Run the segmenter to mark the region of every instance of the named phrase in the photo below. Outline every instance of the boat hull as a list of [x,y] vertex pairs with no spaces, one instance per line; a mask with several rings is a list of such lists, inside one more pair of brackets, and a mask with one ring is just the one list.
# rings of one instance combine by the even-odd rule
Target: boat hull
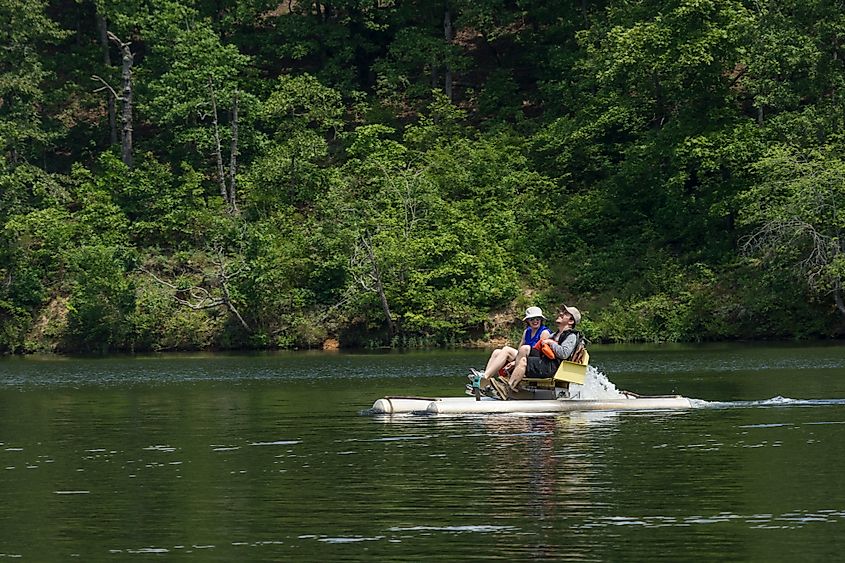
[[655,397],[637,396],[629,398],[590,400],[585,399],[533,400],[498,400],[487,398],[476,400],[472,397],[425,398],[419,397],[386,397],[376,400],[371,410],[372,414],[401,414],[405,413],[432,414],[483,414],[506,413],[556,413],[581,411],[656,410],[692,409],[690,399],[680,396],[659,396]]

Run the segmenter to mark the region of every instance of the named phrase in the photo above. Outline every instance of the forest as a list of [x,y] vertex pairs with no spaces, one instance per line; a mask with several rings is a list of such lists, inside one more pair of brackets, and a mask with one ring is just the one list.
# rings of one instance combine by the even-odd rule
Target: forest
[[0,133],[0,353],[88,353],[242,349],[466,346],[514,337],[526,306],[540,305],[550,317],[562,302],[585,313],[581,328],[591,342],[671,342],[778,339],[841,338],[845,331],[845,6],[841,0],[83,0],[0,0]]

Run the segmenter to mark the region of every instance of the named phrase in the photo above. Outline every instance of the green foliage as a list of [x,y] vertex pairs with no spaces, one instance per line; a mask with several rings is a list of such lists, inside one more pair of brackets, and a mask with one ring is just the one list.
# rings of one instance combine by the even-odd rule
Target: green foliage
[[29,326],[30,317],[26,309],[6,300],[0,300],[0,353],[14,353],[25,350],[25,336]]
[[[277,3],[263,13],[262,24],[271,27],[270,40],[258,48],[266,50],[267,59],[282,62],[285,67],[294,66],[311,71],[324,83],[345,92],[360,88],[362,77],[367,75],[374,60],[383,48],[383,44],[397,28],[401,28],[405,22],[396,21],[396,12],[400,9],[394,4],[377,4],[355,0],[346,0],[327,4],[291,3],[285,9]],[[249,31],[255,33],[254,27]]]
[[479,113],[496,121],[508,121],[517,120],[521,110],[518,86],[511,73],[504,69],[500,69],[490,74],[479,96],[478,105]]
[[175,173],[172,167],[156,160],[149,152],[130,171],[114,153],[107,152],[101,156],[93,172],[77,170],[77,178],[87,178],[80,191],[84,193],[111,194],[111,199],[125,216],[126,224],[119,224],[114,227],[133,242],[142,246],[154,245],[158,241],[167,241],[168,246],[176,247],[201,244],[216,227],[218,212],[206,205],[207,194],[200,175],[190,164],[183,162]]
[[112,245],[126,246],[128,242],[129,221],[119,206],[115,203],[109,190],[94,183],[93,178],[84,171],[76,168],[71,178],[79,183],[76,188],[76,203],[80,208],[73,214],[78,229],[77,234],[80,243],[85,244],[113,246]]
[[48,208],[9,218],[4,227],[4,262],[7,268],[8,283],[4,291],[13,302],[27,308],[33,308],[41,304],[48,296],[51,285],[63,282],[63,268],[68,251],[72,248],[72,242],[76,234],[77,228],[70,218],[70,214],[63,209]]
[[319,315],[319,303],[316,299],[316,292],[330,290],[330,287],[318,288],[315,282],[321,267],[313,225],[309,225],[304,218],[293,209],[256,224],[249,232],[247,257],[248,271],[240,291],[250,297],[248,315],[255,324],[253,340],[264,345],[283,347],[310,347],[320,344],[325,337],[324,330],[313,316]]
[[[349,274],[356,316],[366,319],[366,326],[373,329],[385,323],[384,299],[398,328],[400,341],[406,337],[420,338],[426,342],[447,342],[451,338],[462,338],[484,323],[484,310],[507,303],[518,293],[519,270],[513,267],[509,251],[490,232],[507,232],[513,216],[512,212],[493,205],[502,193],[512,194],[513,184],[502,182],[501,172],[512,163],[508,160],[487,160],[496,154],[492,144],[476,148],[463,139],[446,146],[446,137],[421,157],[430,164],[421,170],[403,161],[412,155],[398,142],[381,136],[393,132],[384,126],[365,126],[358,129],[351,145],[345,175],[352,181],[332,194],[330,212],[343,215],[343,226],[353,245]],[[423,120],[422,124],[408,132],[416,146],[436,128],[453,129],[449,120]],[[450,111],[443,106],[433,109],[439,115],[446,115]],[[474,168],[485,171],[485,179],[470,171]],[[459,172],[461,177],[449,177],[450,172]],[[472,185],[473,180],[492,184]]]
[[129,259],[124,249],[112,246],[84,246],[69,252],[68,259],[70,295],[68,305],[69,312],[65,346],[71,349],[102,353],[124,346],[130,331],[129,316],[134,308],[134,287],[127,273],[127,263]]
[[261,107],[261,124],[267,132],[267,139],[263,144],[261,153],[244,178],[244,196],[252,211],[263,214],[270,214],[287,205],[304,206],[318,198],[327,188],[332,176],[321,165],[327,156],[329,146],[327,136],[342,125],[341,117],[344,111],[340,95],[334,90],[321,85],[314,77],[307,75],[294,77],[284,76],[279,79],[274,90]]
[[[209,1],[0,0],[0,155],[0,352],[62,347],[66,350],[154,350],[220,347],[317,347],[330,337],[345,345],[396,346],[453,345],[507,330],[493,319],[529,305],[575,304],[587,313],[583,326],[596,341],[838,336],[843,335],[843,192],[845,16],[836,2],[701,0],[513,3],[491,0],[426,3]],[[109,124],[108,93],[92,75],[119,86],[121,66],[115,45],[103,45],[98,23],[102,22],[133,51],[133,167],[124,166],[107,132],[122,128],[119,98],[116,124]]]
[[740,222],[754,230],[745,241],[745,251],[760,257],[763,267],[786,262],[795,276],[803,278],[817,295],[833,294],[841,296],[843,277],[842,263],[845,256],[842,234],[845,229],[845,161],[839,156],[839,148],[805,152],[782,146],[773,146],[766,156],[755,165],[761,181],[742,194],[743,210]]
[[731,298],[732,294],[725,291],[726,277],[723,272],[719,275],[704,264],[695,264],[688,268],[673,267],[650,270],[645,273],[650,288],[640,288],[639,294],[648,297],[622,299],[616,298],[592,319],[590,337],[595,341],[631,341],[662,342],[719,340],[739,335],[737,324],[739,304]]
[[197,350],[208,349],[218,343],[219,336],[225,327],[226,317],[215,311],[198,311],[183,306],[177,303],[170,292],[146,275],[137,278],[135,283],[136,291],[135,308],[131,315],[132,339],[131,348],[136,351],[150,351]]
[[0,152],[13,164],[39,154],[32,148],[49,141],[52,136],[43,126],[44,116],[39,108],[45,97],[43,85],[48,76],[43,60],[45,45],[55,42],[66,35],[46,14],[46,2],[42,0],[3,0],[0,4],[0,19],[3,23],[0,33],[0,70]]
[[380,97],[400,107],[407,103],[415,103],[428,97],[431,91],[438,88],[442,83],[440,78],[447,69],[454,71],[464,70],[468,65],[468,60],[454,45],[443,41],[442,28],[435,28],[436,32],[430,27],[405,27],[398,32],[389,46],[387,55],[372,66],[377,76],[377,90]]
[[27,213],[34,210],[50,207],[60,207],[67,204],[70,198],[67,188],[60,176],[50,174],[32,164],[22,163],[9,170],[4,170],[0,175],[0,192],[3,196],[0,200],[0,220],[4,221],[12,216]]

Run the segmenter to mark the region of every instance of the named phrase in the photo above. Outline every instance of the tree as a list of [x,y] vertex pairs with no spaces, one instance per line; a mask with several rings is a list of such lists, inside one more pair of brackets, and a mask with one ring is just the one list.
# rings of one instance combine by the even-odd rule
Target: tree
[[794,141],[814,142],[818,135],[826,136],[833,135],[845,124],[845,107],[842,96],[845,80],[842,72],[845,55],[842,39],[845,28],[845,16],[839,3],[816,0],[805,2],[790,0],[784,2],[764,0],[754,3],[755,33],[747,46],[747,58],[741,69],[743,75],[738,84],[749,97],[758,123],[769,125],[773,131],[792,137]]
[[[96,91],[108,90],[110,102],[114,100],[120,101],[122,106],[121,117],[122,126],[121,131],[121,155],[123,163],[131,169],[133,162],[132,150],[133,146],[133,88],[132,69],[134,62],[134,54],[130,47],[132,43],[123,41],[110,31],[106,31],[107,39],[118,46],[121,52],[122,68],[121,76],[123,81],[120,95],[103,79],[95,74],[92,78],[103,83],[103,87]],[[110,120],[113,118],[110,111]]]
[[[437,127],[430,115],[423,126],[407,133],[404,144],[392,138],[396,131],[381,125],[360,126],[351,137],[345,169],[346,183],[335,188],[320,209],[335,220],[345,239],[350,260],[347,281],[352,298],[348,306],[397,343],[424,342],[445,342],[483,326],[484,310],[508,302],[518,294],[519,260],[496,234],[508,231],[508,198],[498,199],[497,189],[510,194],[507,167],[511,162],[482,143],[475,151],[472,143],[459,135],[454,123],[443,122],[444,131],[452,131],[441,143],[422,152],[421,142]],[[474,173],[483,168],[490,173],[481,186],[474,185]]]
[[751,232],[744,241],[743,250],[749,255],[759,257],[761,265],[785,263],[793,267],[796,276],[801,275],[812,291],[820,295],[831,295],[838,310],[845,316],[845,304],[842,293],[845,274],[845,164],[840,150],[828,146],[826,150],[804,151],[786,146],[776,146],[754,166],[761,180],[741,196],[744,204],[742,219]]
[[[105,68],[110,68],[112,64],[109,43],[110,43],[108,25],[107,19],[101,10],[97,9],[96,18],[98,34],[102,52],[102,61]],[[116,108],[115,104],[116,98],[112,89],[108,88],[110,94],[107,99],[107,107],[110,145],[115,145],[117,142],[117,133]]]
[[341,127],[344,108],[340,94],[335,90],[325,86],[313,76],[306,74],[298,76],[283,75],[276,81],[274,89],[261,107],[261,124],[267,139],[262,143],[261,152],[247,174],[245,189],[254,208],[263,213],[272,212],[275,208],[291,206],[300,207],[309,205],[327,189],[328,175],[324,169],[329,151],[329,141]]
[[5,162],[14,166],[23,160],[28,160],[37,155],[35,147],[46,143],[50,137],[41,124],[44,117],[42,107],[45,95],[43,89],[48,74],[44,67],[41,55],[43,45],[54,42],[67,35],[45,14],[46,0],[0,0],[0,21],[4,22],[0,29],[0,84],[0,150],[5,158]]
[[[239,84],[249,59],[234,46],[223,43],[208,21],[201,19],[195,11],[180,5],[165,3],[163,11],[155,16],[150,26],[156,40],[153,45],[153,60],[149,65],[164,72],[149,82],[150,97],[144,108],[153,122],[167,129],[177,143],[192,147],[214,164],[210,176],[215,177],[223,203],[228,211],[234,214],[238,212],[236,188],[237,184],[239,144],[245,110],[249,110],[254,105],[252,96],[241,90]],[[229,167],[224,169],[223,144],[229,140]],[[228,120],[224,121],[221,108],[229,108]]]
[[454,42],[453,13],[450,8],[436,5],[425,6],[415,14],[416,19],[409,22],[398,31],[390,44],[386,54],[372,65],[377,77],[377,88],[381,97],[400,109],[407,105],[413,105],[420,99],[428,98],[432,90],[443,90],[451,102],[455,74],[468,67],[469,61]]
[[746,163],[756,158],[762,135],[744,113],[737,99],[737,68],[744,64],[755,18],[742,2],[675,0],[668,2],[610,3],[604,16],[591,18],[589,27],[577,33],[582,55],[571,67],[577,75],[564,77],[554,89],[573,107],[542,128],[533,138],[534,162],[562,188],[550,196],[556,207],[572,209],[569,216],[577,232],[590,233],[593,244],[604,247],[585,256],[584,279],[606,280],[606,288],[618,286],[621,278],[635,280],[650,266],[642,258],[648,248],[689,263],[731,252],[737,235],[732,227],[736,211],[735,194],[747,185]]
[[64,339],[71,349],[104,353],[110,350],[124,347],[130,332],[129,317],[134,307],[134,288],[132,280],[127,274],[127,256],[122,248],[97,245],[80,247],[70,252],[68,257],[70,294],[68,302],[68,324]]

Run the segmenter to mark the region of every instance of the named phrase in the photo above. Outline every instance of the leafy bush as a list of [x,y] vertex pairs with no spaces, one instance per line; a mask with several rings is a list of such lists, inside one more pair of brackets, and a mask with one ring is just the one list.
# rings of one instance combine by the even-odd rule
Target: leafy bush
[[100,353],[124,347],[131,332],[129,321],[134,307],[135,294],[132,280],[127,274],[128,255],[123,248],[104,246],[86,246],[70,252],[68,256],[70,294],[68,303],[69,315],[64,347],[72,349]]

